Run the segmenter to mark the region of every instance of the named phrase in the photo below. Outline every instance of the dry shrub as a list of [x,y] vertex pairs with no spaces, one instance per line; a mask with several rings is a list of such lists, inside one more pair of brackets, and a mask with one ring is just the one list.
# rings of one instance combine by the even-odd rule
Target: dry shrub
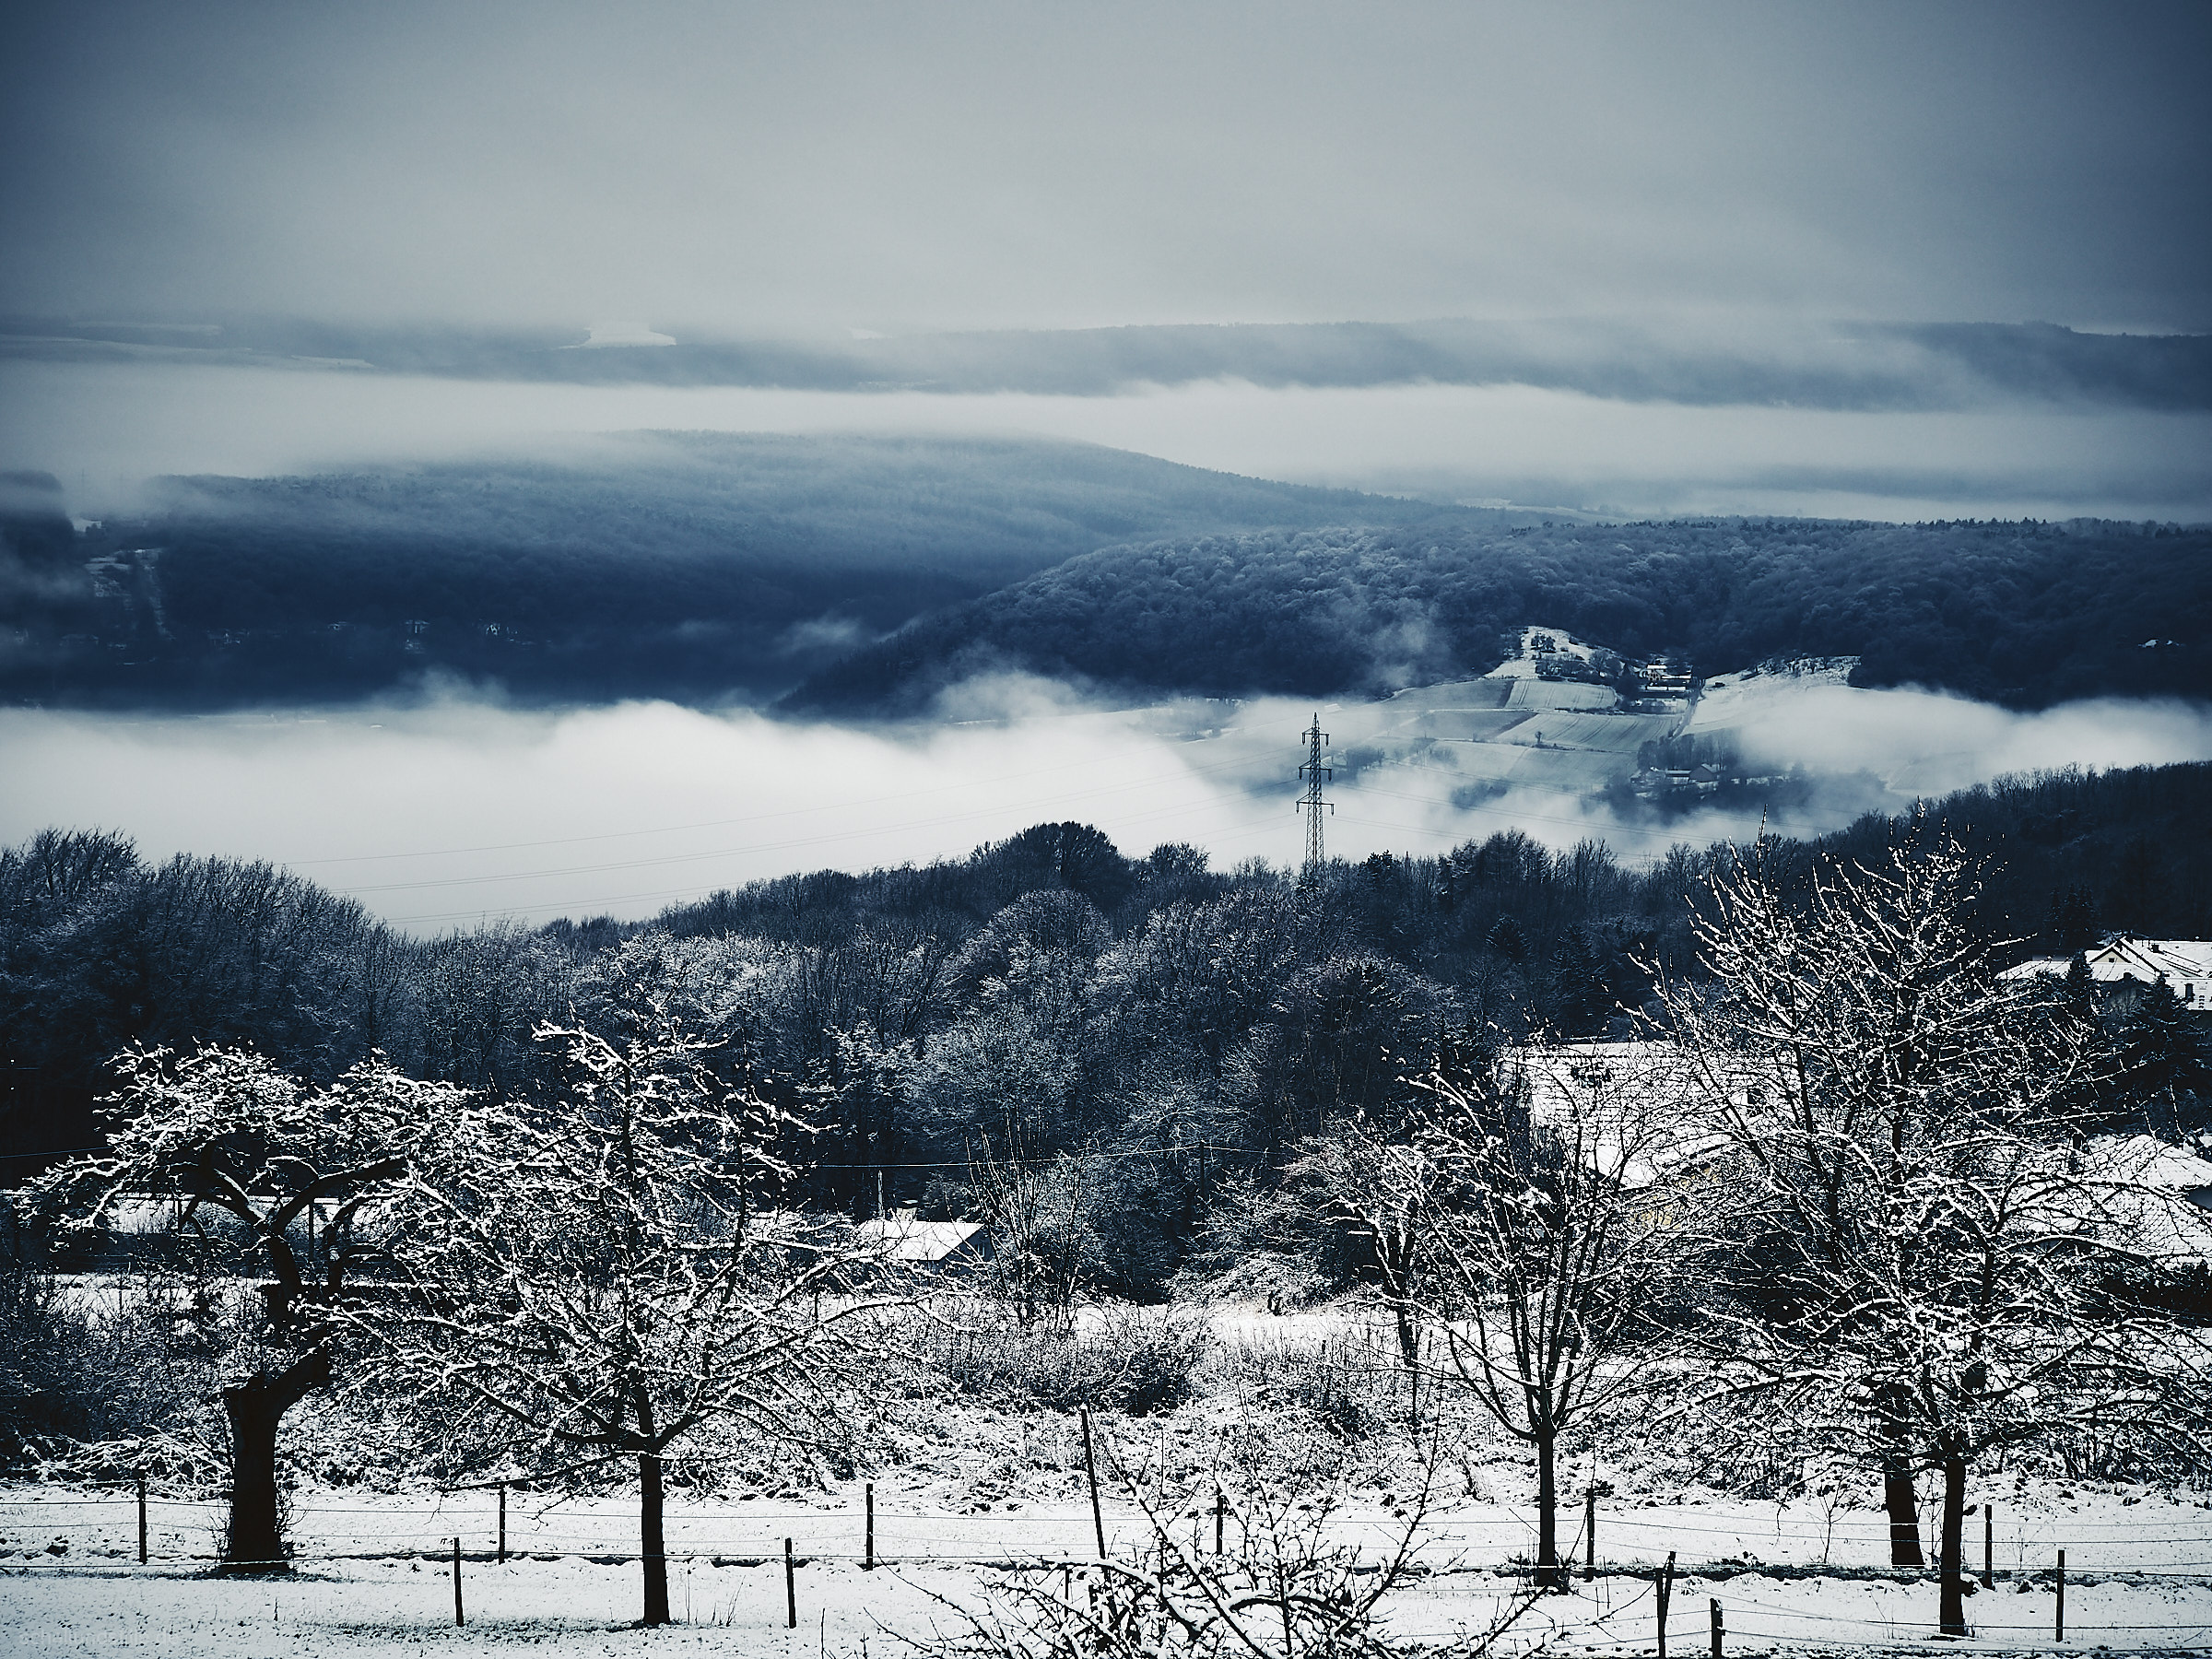
[[1137,1416],[1171,1409],[1194,1396],[1195,1376],[1212,1343],[1203,1319],[1179,1310],[1112,1308],[1071,1330],[1022,1324],[994,1317],[989,1304],[971,1304],[936,1329],[931,1356],[937,1370],[956,1389],[973,1397],[1017,1408],[1037,1406],[1064,1411],[1087,1406]]

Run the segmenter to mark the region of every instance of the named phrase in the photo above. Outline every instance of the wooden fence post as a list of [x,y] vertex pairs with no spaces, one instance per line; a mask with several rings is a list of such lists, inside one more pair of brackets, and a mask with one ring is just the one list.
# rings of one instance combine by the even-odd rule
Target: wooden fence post
[[2064,1548],[2057,1550],[2055,1623],[2054,1641],[2061,1642],[2065,1641],[2065,1571],[2066,1557]]
[[796,1629],[795,1569],[793,1539],[787,1537],[784,1541],[784,1559],[787,1602],[787,1628]]
[[1658,1584],[1656,1615],[1657,1624],[1657,1659],[1666,1659],[1667,1627],[1676,1567],[1676,1552],[1670,1550]]
[[1091,1427],[1088,1407],[1080,1407],[1079,1413],[1083,1435],[1086,1467],[1098,1554],[1101,1560],[1107,1557],[1107,1547],[1103,1527]]
[[1216,1498],[1214,1519],[1214,1553],[1218,1558],[1224,1553],[1225,1495],[1218,1487]]
[[1595,1576],[1596,1541],[1596,1495],[1594,1484],[1587,1491],[1585,1511],[1586,1581],[1594,1581]]
[[1985,1589],[1994,1590],[1994,1507],[1985,1503],[1983,1507],[1984,1523],[1983,1535],[1983,1583]]
[[454,1609],[454,1620],[457,1628],[465,1625],[461,1569],[462,1559],[461,1537],[455,1536],[453,1540],[452,1567]]
[[867,1482],[865,1488],[865,1520],[864,1571],[872,1571],[875,1565],[875,1495],[873,1482]]
[[137,1552],[138,1563],[143,1565],[148,1562],[147,1485],[147,1474],[141,1469],[136,1476]]
[[1724,1659],[1724,1624],[1722,1605],[1717,1598],[1711,1598],[1710,1603],[1711,1647],[1712,1659]]
[[497,1560],[503,1565],[507,1559],[507,1485],[503,1481],[498,1487],[498,1535]]

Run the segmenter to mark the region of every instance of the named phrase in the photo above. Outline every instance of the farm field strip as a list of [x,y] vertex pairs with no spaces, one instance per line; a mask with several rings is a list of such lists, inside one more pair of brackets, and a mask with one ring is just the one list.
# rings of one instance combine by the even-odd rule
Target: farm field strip
[[[909,1563],[866,1571],[853,1561],[809,1561],[794,1575],[797,1626],[788,1623],[782,1563],[671,1562],[672,1625],[653,1631],[634,1630],[636,1568],[574,1558],[463,1564],[466,1626],[455,1629],[448,1561],[437,1557],[313,1564],[279,1581],[224,1579],[155,1567],[10,1571],[0,1655],[90,1656],[134,1651],[274,1659],[342,1652],[380,1659],[435,1652],[703,1652],[783,1655],[894,1652],[962,1628],[961,1609],[988,1602],[994,1575],[969,1566]],[[1712,1599],[1722,1603],[1733,1653],[1914,1646],[1932,1637],[1934,1586],[1877,1580],[1688,1574],[1677,1579],[1667,1627],[1682,1652],[1702,1650]],[[1479,1572],[1441,1572],[1412,1581],[1387,1603],[1386,1631],[1406,1641],[1438,1642],[1520,1613],[1495,1652],[1648,1650],[1655,1627],[1654,1592],[1648,1578],[1577,1579],[1567,1595],[1532,1599],[1519,1582]],[[2068,1641],[2116,1651],[2169,1649],[2212,1641],[2212,1583],[2125,1583],[2112,1580],[2068,1584]],[[2051,1586],[2000,1587],[1969,1598],[1976,1639],[1949,1648],[1987,1651],[2049,1645],[2055,1608]]]
[[1510,741],[1534,743],[1539,735],[1544,746],[1600,751],[1632,758],[1642,742],[1662,739],[1671,735],[1677,723],[1667,716],[1621,715],[1607,713],[1554,712],[1531,716],[1513,729]]

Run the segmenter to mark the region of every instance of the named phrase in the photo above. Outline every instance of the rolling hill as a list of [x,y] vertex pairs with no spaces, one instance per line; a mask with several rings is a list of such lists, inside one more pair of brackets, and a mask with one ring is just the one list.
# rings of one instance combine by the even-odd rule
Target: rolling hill
[[941,688],[975,674],[1012,670],[1065,679],[1116,695],[1371,695],[1480,675],[1503,659],[1502,633],[1537,617],[1634,655],[1679,651],[1713,671],[1777,657],[1859,657],[1853,685],[1922,684],[2025,709],[2093,694],[2212,696],[2212,531],[2096,522],[1917,524],[1723,519],[1602,525],[1440,524],[1173,538],[1087,553],[991,594],[922,618],[817,673],[783,700],[790,711],[850,714],[920,713]]
[[0,506],[0,700],[81,705],[203,707],[366,697],[442,670],[529,699],[582,701],[643,695],[698,701],[772,697],[862,641],[1112,542],[1313,525],[1514,523],[1512,515],[1238,477],[1095,446],[1045,441],[633,433],[548,459],[468,462],[303,477],[165,479],[147,511],[73,534],[53,479],[19,481]]

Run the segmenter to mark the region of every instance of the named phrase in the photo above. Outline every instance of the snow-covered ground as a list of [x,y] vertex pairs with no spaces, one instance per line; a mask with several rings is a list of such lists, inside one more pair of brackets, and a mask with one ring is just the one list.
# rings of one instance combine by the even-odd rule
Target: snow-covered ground
[[[219,1515],[209,1503],[155,1502],[148,1546],[158,1560],[138,1567],[132,1495],[46,1487],[0,1490],[0,1654],[417,1653],[517,1647],[576,1653],[655,1650],[859,1654],[954,1621],[947,1605],[988,1594],[992,1559],[1086,1559],[1094,1548],[1088,1509],[1064,1500],[962,1513],[909,1500],[878,1484],[877,1571],[862,1569],[864,1495],[856,1485],[803,1502],[794,1498],[672,1503],[667,1532],[676,1628],[650,1634],[630,1630],[639,1597],[634,1504],[618,1498],[553,1500],[517,1492],[508,1500],[510,1561],[493,1561],[498,1501],[491,1492],[379,1495],[335,1489],[296,1493],[291,1524],[300,1570],[278,1583],[207,1577]],[[1673,1648],[1705,1652],[1712,1600],[1721,1602],[1730,1653],[1921,1642],[1933,1634],[1935,1584],[1887,1574],[1880,1514],[1805,1500],[1777,1505],[1694,1492],[1669,1505],[1599,1504],[1599,1576],[1524,1612],[1507,1646],[1651,1647],[1653,1634],[1653,1568],[1674,1550],[1680,1563],[1670,1623]],[[1968,1601],[1981,1648],[2048,1646],[2053,1630],[2055,1550],[2067,1549],[2067,1646],[2148,1649],[2212,1644],[2212,1505],[2185,1497],[2006,1482],[1994,1500],[1994,1589]],[[1394,1630],[1439,1641],[1463,1626],[1481,1629],[1524,1598],[1519,1577],[1498,1569],[1530,1547],[1530,1515],[1520,1502],[1461,1503],[1431,1514],[1419,1556],[1430,1571],[1392,1601]],[[1336,1524],[1341,1538],[1381,1547],[1394,1528],[1381,1496]],[[796,1549],[799,1626],[787,1628],[782,1554],[785,1536]],[[450,1550],[462,1539],[467,1629],[453,1630]],[[1141,1535],[1132,1513],[1108,1512],[1117,1547]],[[1181,1520],[1201,1549],[1211,1545],[1204,1504]],[[1981,1567],[1980,1515],[1969,1519],[1969,1566]],[[1580,1509],[1562,1518],[1582,1557]]]
[[[674,1625],[653,1632],[633,1629],[638,1591],[635,1569],[574,1559],[465,1564],[465,1628],[453,1627],[450,1568],[437,1559],[319,1565],[271,1583],[135,1571],[31,1575],[6,1583],[0,1654],[70,1656],[139,1653],[249,1659],[526,1650],[550,1653],[713,1653],[782,1656],[903,1653],[905,1642],[959,1626],[953,1606],[987,1594],[987,1575],[970,1569],[904,1565],[865,1572],[853,1563],[808,1564],[798,1571],[798,1625],[787,1626],[782,1563],[677,1562],[670,1571]],[[1918,1646],[1931,1639],[1933,1586],[1828,1577],[1792,1579],[1737,1574],[1677,1578],[1668,1621],[1671,1648],[1687,1655],[1707,1652],[1712,1601],[1720,1601],[1729,1653]],[[2212,1642],[2212,1594],[2204,1585],[2104,1581],[2068,1584],[2068,1648],[2168,1651]],[[1651,1580],[1606,1577],[1529,1605],[1499,1645],[1502,1651],[1653,1651],[1656,1602]],[[1463,1630],[1482,1630],[1528,1599],[1516,1583],[1486,1572],[1442,1572],[1417,1582],[1395,1599],[1390,1629],[1406,1638],[1438,1643]],[[1978,1638],[1948,1647],[2008,1652],[2052,1647],[2053,1596],[2048,1585],[2016,1592],[2006,1585],[1968,1601]]]

